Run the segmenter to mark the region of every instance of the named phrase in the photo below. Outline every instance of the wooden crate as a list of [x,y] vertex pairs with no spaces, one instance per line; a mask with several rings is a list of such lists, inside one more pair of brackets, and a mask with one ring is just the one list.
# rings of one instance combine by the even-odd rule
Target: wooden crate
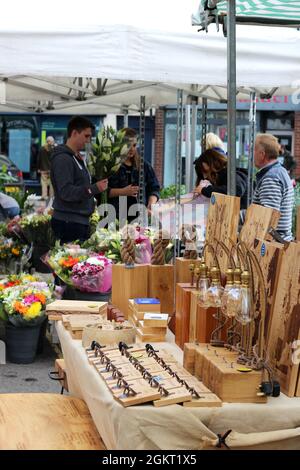
[[148,297],[148,265],[136,265],[132,268],[128,268],[123,264],[114,264],[112,267],[112,303],[118,307],[124,314],[125,318],[128,318],[128,300],[137,297]]
[[148,276],[148,293],[149,297],[154,297],[160,300],[161,304],[161,312],[170,314],[170,315],[174,313],[174,265],[149,265],[148,267],[149,271]]
[[284,393],[291,397],[295,395],[296,391],[299,369],[299,361],[293,360],[294,354],[293,345],[300,340],[300,291],[299,287],[300,271],[300,242],[293,242],[288,245],[284,252],[278,278],[277,289],[273,305],[267,348],[268,355],[273,365],[276,369],[277,376],[280,382],[281,388]]
[[240,233],[240,238],[247,246],[250,250],[254,247],[255,239],[265,240],[267,236],[270,227],[276,229],[280,216],[280,212],[274,209],[255,204],[251,204],[248,208],[246,212],[246,218]]
[[[217,193],[212,193],[208,214],[206,230],[206,241],[216,247],[216,240],[221,240],[230,250],[232,246],[231,239],[234,243],[237,238],[239,220],[240,202],[240,198],[238,197],[230,196]],[[225,272],[227,266],[228,260],[226,255],[222,249],[218,249],[218,255],[220,267],[222,272]],[[206,259],[209,265],[212,263],[213,257],[209,250],[206,250],[207,255]]]

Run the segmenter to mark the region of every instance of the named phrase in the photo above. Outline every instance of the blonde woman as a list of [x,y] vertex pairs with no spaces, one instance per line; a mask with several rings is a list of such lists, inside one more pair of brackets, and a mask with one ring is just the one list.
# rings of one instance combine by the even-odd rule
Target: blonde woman
[[206,150],[212,149],[215,150],[224,155],[226,155],[224,144],[222,140],[221,140],[219,136],[211,132],[206,134]]

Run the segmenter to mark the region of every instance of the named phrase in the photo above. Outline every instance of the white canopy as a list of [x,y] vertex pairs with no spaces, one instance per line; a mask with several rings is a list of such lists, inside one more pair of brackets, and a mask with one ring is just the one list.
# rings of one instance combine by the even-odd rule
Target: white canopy
[[[146,95],[147,107],[175,103],[177,87],[183,88],[186,95],[207,96],[218,100],[226,97],[226,40],[221,32],[199,33],[191,25],[191,13],[196,10],[198,0],[154,0],[150,2],[110,0],[109,4],[103,1],[91,0],[83,7],[78,8],[72,0],[52,1],[46,13],[40,7],[40,2],[29,0],[21,3],[11,0],[1,7],[0,30],[0,99],[0,111],[35,109],[39,106],[51,112],[90,112],[108,109],[112,112],[120,112],[122,105],[130,106],[129,111],[134,111],[139,104],[139,95]],[[300,31],[255,27],[237,27],[237,87],[246,87],[246,92],[253,87],[266,91],[276,87],[298,87],[300,74]],[[81,82],[74,77],[85,77]],[[84,97],[86,101],[74,101]]]

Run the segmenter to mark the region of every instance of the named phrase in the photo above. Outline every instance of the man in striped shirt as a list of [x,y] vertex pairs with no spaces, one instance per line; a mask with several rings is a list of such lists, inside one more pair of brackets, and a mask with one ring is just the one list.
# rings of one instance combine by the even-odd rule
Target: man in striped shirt
[[284,240],[289,241],[293,240],[292,231],[292,215],[294,194],[292,182],[286,170],[277,159],[279,154],[279,146],[277,138],[270,134],[258,134],[256,138],[254,152],[254,161],[255,165],[259,170],[256,175],[256,186],[253,199],[254,203],[273,208],[277,210],[281,213],[277,228],[277,230]]

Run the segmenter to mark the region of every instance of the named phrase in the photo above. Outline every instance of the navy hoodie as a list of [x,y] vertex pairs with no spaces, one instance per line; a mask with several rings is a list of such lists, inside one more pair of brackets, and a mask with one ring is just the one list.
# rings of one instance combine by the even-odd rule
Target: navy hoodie
[[55,219],[84,224],[89,225],[89,216],[93,213],[95,206],[94,196],[100,192],[95,184],[91,184],[91,178],[88,170],[83,160],[75,155],[73,151],[66,145],[61,145],[56,147],[52,155],[51,160],[50,176],[54,191],[54,200],[53,205],[54,211],[53,216]]

